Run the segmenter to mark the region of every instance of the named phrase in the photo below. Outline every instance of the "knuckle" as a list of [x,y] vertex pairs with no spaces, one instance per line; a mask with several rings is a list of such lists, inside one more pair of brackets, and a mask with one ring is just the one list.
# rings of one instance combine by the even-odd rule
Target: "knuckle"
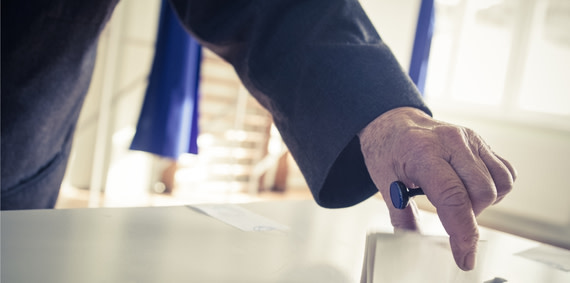
[[482,190],[476,190],[478,191],[472,193],[472,202],[475,202],[485,207],[489,205],[490,205],[496,201],[498,195],[497,192],[494,187],[490,187]]
[[502,197],[503,197],[512,191],[514,186],[514,183],[512,179],[508,178],[507,180],[500,184],[497,184],[497,198]]
[[478,229],[474,228],[469,231],[464,231],[464,233],[458,234],[460,233],[450,235],[457,245],[459,245],[468,248],[472,247],[476,245],[479,239],[479,233]]
[[451,125],[442,125],[434,129],[434,132],[444,139],[451,141],[449,142],[465,143],[467,142],[467,138],[469,135],[469,129],[457,126]]
[[437,156],[441,156],[441,148],[440,144],[436,140],[429,138],[419,138],[415,139],[412,145],[408,147],[404,155],[406,161],[407,160],[415,161],[415,163],[422,163],[429,162],[431,157],[432,158]]
[[463,187],[458,185],[453,185],[455,186],[450,186],[442,191],[441,192],[439,197],[438,206],[440,208],[444,207],[451,208],[462,208],[468,206],[469,202],[469,198],[466,191]]
[[508,178],[511,176],[507,176],[504,181],[499,184],[498,185],[498,190],[504,193],[508,193],[508,192],[512,191],[512,190],[514,186],[514,181],[512,178]]
[[414,171],[423,168],[429,168],[433,162],[442,156],[441,149],[440,145],[432,139],[428,138],[419,138],[414,140],[409,146],[406,146],[404,151],[402,151],[399,161],[411,167],[408,168]]

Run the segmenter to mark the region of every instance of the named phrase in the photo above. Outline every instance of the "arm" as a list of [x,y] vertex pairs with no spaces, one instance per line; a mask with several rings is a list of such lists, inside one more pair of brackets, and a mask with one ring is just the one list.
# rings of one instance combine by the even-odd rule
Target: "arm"
[[316,201],[324,207],[342,207],[355,204],[375,194],[377,190],[368,174],[360,148],[357,133],[370,122],[383,113],[396,107],[407,106],[415,107],[429,113],[416,89],[395,59],[387,46],[383,43],[357,1],[222,1],[197,1],[171,0],[184,23],[203,44],[231,63],[248,89],[264,107],[270,111],[284,140],[303,173]]
[[[449,235],[455,259],[459,267],[468,271],[474,267],[478,231],[475,216],[488,206],[500,200],[511,190],[516,174],[513,167],[505,160],[498,156],[471,130],[437,121],[432,118],[415,87],[376,32],[356,0],[274,1],[200,1],[172,0],[183,22],[203,44],[231,63],[250,92],[270,111],[281,134],[304,175],[316,201],[324,207],[341,207],[356,204],[380,190],[387,200],[389,183],[399,179],[410,187],[421,186],[429,199],[436,207],[441,220]],[[393,225],[397,228],[417,229],[413,208],[399,211],[388,204]]]

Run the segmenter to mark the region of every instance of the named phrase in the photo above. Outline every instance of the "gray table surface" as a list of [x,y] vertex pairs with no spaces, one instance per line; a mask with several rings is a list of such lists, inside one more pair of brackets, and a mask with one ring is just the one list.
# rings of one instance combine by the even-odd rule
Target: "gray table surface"
[[[373,198],[353,207],[344,209],[326,209],[319,207],[312,201],[274,201],[239,204],[244,208],[289,227],[288,231],[245,232],[187,206],[169,207],[72,209],[54,210],[4,211],[1,215],[1,282],[250,282],[359,282],[362,270],[366,235],[370,230],[390,232],[391,228],[386,208],[382,201]],[[488,241],[485,264],[487,278],[501,277],[513,282],[570,282],[570,273],[513,254],[540,245],[539,243],[483,228],[480,236]],[[445,235],[436,215],[425,213],[421,222],[427,233]]]

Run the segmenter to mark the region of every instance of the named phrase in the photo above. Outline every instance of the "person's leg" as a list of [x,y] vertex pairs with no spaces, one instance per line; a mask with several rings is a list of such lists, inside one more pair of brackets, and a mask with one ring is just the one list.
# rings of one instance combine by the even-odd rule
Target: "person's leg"
[[89,85],[93,68],[98,38],[115,5],[117,0],[78,1],[72,0],[37,1],[2,1],[2,57],[1,96],[1,209],[53,208],[55,204],[68,159],[75,125]]
[[[64,142],[60,151],[46,164],[36,164],[41,168],[36,172],[32,173],[30,178],[23,177],[30,174],[27,172],[13,172],[8,168],[2,170],[2,178],[9,175],[8,179],[14,179],[20,177],[24,178],[17,185],[10,187],[2,186],[1,205],[1,210],[25,209],[50,208],[54,207],[59,193],[61,182],[65,173],[71,147],[73,130],[71,125],[68,138]],[[25,154],[21,158],[34,158]],[[6,164],[12,161],[7,159]],[[19,149],[14,150],[19,152]],[[3,164],[5,159],[3,158]]]

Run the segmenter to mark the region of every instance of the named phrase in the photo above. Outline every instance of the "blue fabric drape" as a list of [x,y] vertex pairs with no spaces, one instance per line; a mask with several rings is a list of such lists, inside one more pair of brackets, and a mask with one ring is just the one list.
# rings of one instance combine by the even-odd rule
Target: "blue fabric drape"
[[143,105],[139,119],[136,132],[130,148],[153,153],[162,156],[176,159],[183,153],[197,153],[198,117],[198,91],[201,55],[201,47],[184,29],[177,18],[168,0],[163,0],[161,9],[155,54]]
[[425,82],[429,57],[431,43],[433,32],[435,18],[434,5],[434,0],[422,0],[419,13],[411,60],[410,65],[409,74],[412,80],[416,85],[421,93],[424,94]]

